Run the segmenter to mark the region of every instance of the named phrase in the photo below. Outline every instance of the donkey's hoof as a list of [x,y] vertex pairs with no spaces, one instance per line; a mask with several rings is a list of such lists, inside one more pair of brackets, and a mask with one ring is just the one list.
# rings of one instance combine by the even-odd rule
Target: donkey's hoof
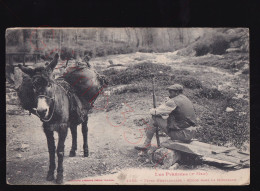
[[52,181],[56,178],[54,178],[54,173],[48,172],[46,179],[48,181]]
[[70,151],[69,157],[75,157],[76,156],[76,152],[74,151]]
[[89,156],[89,152],[88,151],[84,151],[84,157],[88,157]]
[[58,184],[62,184],[63,182],[63,174],[59,173],[57,175],[56,183]]

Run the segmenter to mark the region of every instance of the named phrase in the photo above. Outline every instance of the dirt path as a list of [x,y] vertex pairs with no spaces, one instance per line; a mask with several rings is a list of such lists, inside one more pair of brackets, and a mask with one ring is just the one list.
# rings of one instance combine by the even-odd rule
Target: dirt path
[[[91,114],[89,120],[89,141],[90,155],[87,159],[83,157],[83,141],[80,127],[78,127],[78,147],[77,156],[73,158],[68,157],[71,144],[71,135],[69,131],[66,141],[64,166],[65,170],[65,181],[85,177],[115,172],[119,169],[131,167],[138,167],[139,165],[136,159],[137,154],[134,150],[132,145],[125,141],[124,136],[124,132],[126,128],[112,126],[107,122],[105,113]],[[7,115],[7,179],[10,184],[50,184],[44,180],[48,169],[48,161],[47,142],[41,126],[41,122],[34,116],[11,116]],[[55,139],[57,145],[57,133]]]

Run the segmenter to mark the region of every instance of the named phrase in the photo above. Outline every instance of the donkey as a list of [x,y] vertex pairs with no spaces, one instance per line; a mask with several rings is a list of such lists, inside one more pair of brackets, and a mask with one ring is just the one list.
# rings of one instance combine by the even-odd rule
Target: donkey
[[[43,67],[33,69],[18,65],[18,66],[24,73],[28,75],[24,80],[18,91],[18,97],[19,97],[23,108],[38,116],[43,123],[43,130],[46,136],[47,140],[49,155],[49,169],[47,175],[47,181],[51,181],[54,180],[54,172],[56,168],[55,159],[55,149],[58,159],[56,183],[60,184],[63,183],[63,171],[64,145],[68,130],[70,127],[72,136],[72,145],[69,156],[72,157],[76,155],[77,145],[77,125],[82,124],[82,131],[84,143],[83,145],[84,157],[88,157],[89,152],[88,151],[88,112],[84,112],[83,121],[81,116],[76,115],[71,108],[71,97],[68,93],[68,90],[60,83],[52,78],[52,73],[58,62],[59,55],[57,53],[49,65],[48,63]],[[98,95],[97,89],[98,91],[102,84],[97,80],[95,80],[96,84],[91,89],[93,95]],[[54,131],[58,133],[58,140],[57,151],[56,148],[54,138]],[[87,107],[87,111],[91,110],[90,103]],[[28,102],[30,104],[28,108]]]

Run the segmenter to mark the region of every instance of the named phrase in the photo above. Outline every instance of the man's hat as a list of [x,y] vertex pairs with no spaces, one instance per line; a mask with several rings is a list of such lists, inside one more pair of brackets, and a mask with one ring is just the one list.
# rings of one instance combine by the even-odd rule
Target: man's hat
[[179,90],[183,90],[183,86],[179,84],[175,84],[170,86],[166,89],[169,90],[173,90],[178,91]]

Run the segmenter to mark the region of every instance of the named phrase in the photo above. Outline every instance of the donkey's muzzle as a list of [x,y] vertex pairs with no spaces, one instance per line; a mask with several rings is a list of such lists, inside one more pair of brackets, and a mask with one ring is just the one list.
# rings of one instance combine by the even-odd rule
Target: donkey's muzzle
[[37,110],[38,115],[42,118],[44,118],[46,116],[47,110],[48,109],[45,109],[41,110]]

